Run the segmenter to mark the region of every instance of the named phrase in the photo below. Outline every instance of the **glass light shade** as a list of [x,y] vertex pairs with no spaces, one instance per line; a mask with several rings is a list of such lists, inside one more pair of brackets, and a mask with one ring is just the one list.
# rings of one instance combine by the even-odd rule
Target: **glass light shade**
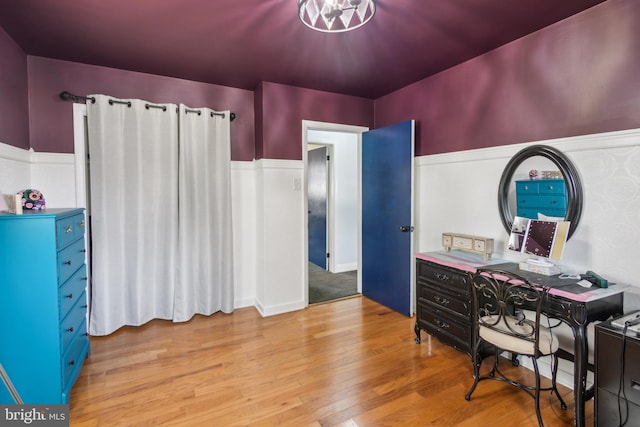
[[321,32],[343,32],[353,30],[362,26],[371,20],[375,13],[375,0],[298,0],[298,14],[301,21],[308,27]]

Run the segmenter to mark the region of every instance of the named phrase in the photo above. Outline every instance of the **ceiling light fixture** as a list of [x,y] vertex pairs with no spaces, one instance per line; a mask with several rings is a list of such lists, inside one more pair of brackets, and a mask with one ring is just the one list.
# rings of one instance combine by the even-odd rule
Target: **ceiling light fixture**
[[298,14],[301,21],[308,27],[318,31],[331,33],[336,32],[344,32],[353,30],[362,26],[371,20],[375,13],[375,0],[297,0],[298,4]]

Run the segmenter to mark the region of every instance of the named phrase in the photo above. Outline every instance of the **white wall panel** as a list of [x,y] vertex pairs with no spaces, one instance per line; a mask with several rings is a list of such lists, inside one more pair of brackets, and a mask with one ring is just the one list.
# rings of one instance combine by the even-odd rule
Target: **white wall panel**
[[76,207],[76,192],[74,154],[56,153],[42,153],[32,152],[31,177],[31,186],[43,193],[47,207],[54,208]]
[[[6,144],[0,143],[0,195],[5,194],[17,193],[19,191],[30,187],[30,172],[31,162],[30,158],[31,154],[29,151],[13,147]],[[6,210],[6,205],[3,197],[0,197],[0,210]]]
[[234,308],[251,306],[255,305],[256,293],[256,247],[255,243],[256,233],[256,204],[255,171],[253,162],[234,162],[231,165],[232,199],[234,267]]
[[263,316],[267,316],[305,308],[306,279],[304,275],[305,256],[304,239],[304,190],[303,186],[304,164],[300,161],[263,159],[256,162],[257,221],[257,252],[256,257],[257,275],[256,306]]

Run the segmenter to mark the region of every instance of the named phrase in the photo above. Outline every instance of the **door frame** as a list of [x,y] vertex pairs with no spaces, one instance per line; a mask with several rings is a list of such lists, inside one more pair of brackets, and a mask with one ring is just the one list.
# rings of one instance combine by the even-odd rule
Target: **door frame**
[[[358,202],[357,243],[358,247],[357,252],[357,267],[359,272],[362,269],[361,260],[361,188],[360,184],[361,162],[362,133],[369,131],[368,127],[341,124],[306,120],[302,120],[302,139],[303,181],[304,195],[303,199],[302,212],[304,221],[303,234],[303,246],[304,250],[302,272],[303,270],[303,284],[304,306],[308,308],[309,302],[309,294],[308,284],[309,280],[308,263],[308,221],[307,166],[308,158],[307,154],[308,136],[308,131],[312,130],[341,132],[344,133],[352,133],[357,135],[357,159],[358,183]],[[333,188],[334,177],[332,176],[334,168],[329,167],[329,198],[333,193]],[[361,294],[362,290],[361,275],[358,273],[357,286],[357,291]],[[333,244],[332,239],[328,238],[328,250],[330,254],[333,250]],[[334,221],[331,212],[328,216],[329,227],[333,226]],[[332,235],[329,231],[328,236]]]

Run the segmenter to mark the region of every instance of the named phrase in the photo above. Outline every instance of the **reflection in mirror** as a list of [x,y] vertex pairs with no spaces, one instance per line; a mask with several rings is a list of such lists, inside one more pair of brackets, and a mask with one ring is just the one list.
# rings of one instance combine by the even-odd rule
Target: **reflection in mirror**
[[[525,184],[531,180],[530,175],[530,171],[536,171],[540,179],[543,173],[552,173],[558,175],[562,180],[562,175],[557,166],[547,158],[540,156],[533,156],[523,160],[513,173],[512,180],[512,185],[510,185],[507,200],[509,211],[521,217],[527,217],[531,219],[538,219],[537,216],[530,215],[522,211],[522,204],[518,210],[518,199],[516,190],[518,182]],[[566,200],[563,206],[563,211],[561,215],[564,220],[566,213]],[[551,212],[541,212],[550,216],[561,216],[559,215],[551,215]],[[566,196],[566,187],[564,193]]]
[[[566,195],[566,212],[565,219],[571,222],[569,237],[571,237],[578,225],[582,210],[582,185],[576,169],[567,157],[560,151],[552,147],[541,145],[532,145],[515,154],[504,169],[499,186],[498,198],[499,210],[505,230],[510,233],[514,216],[519,212],[516,200],[516,181],[530,180],[529,174],[530,170],[536,170],[539,174],[543,171],[559,171],[564,183],[564,188],[557,187],[553,190],[563,190]],[[538,180],[531,180],[533,184]]]

